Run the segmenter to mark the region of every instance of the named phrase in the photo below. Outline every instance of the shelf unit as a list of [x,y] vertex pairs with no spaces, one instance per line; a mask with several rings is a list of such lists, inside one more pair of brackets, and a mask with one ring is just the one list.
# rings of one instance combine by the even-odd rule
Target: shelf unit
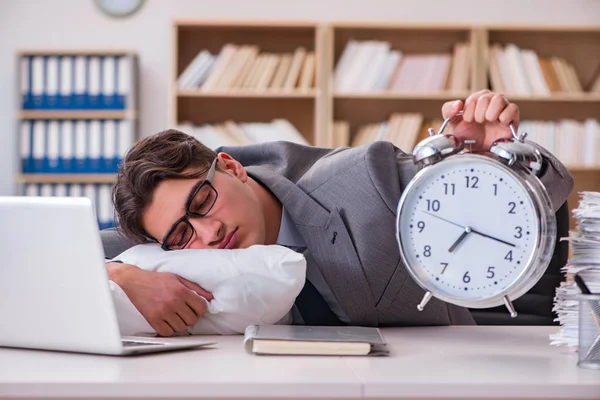
[[[348,121],[351,140],[359,126],[386,121],[394,112],[417,112],[423,115],[425,123],[441,118],[441,106],[446,101],[465,98],[474,91],[490,88],[488,68],[488,45],[513,43],[520,47],[534,50],[542,57],[559,56],[572,64],[584,88],[588,90],[600,72],[600,27],[530,27],[487,25],[456,25],[342,22],[319,23],[307,22],[224,21],[176,21],[173,26],[173,74],[171,78],[171,124],[175,126],[188,122],[197,125],[232,120],[238,122],[267,122],[274,118],[287,118],[313,145],[327,147],[333,133],[334,121]],[[469,54],[469,87],[467,91],[413,92],[378,91],[374,92],[336,92],[333,85],[335,68],[347,43],[352,40],[376,40],[389,42],[391,49],[400,50],[405,54],[443,53],[451,54],[456,43],[468,43],[471,50]],[[217,92],[211,91],[177,89],[176,79],[200,50],[207,49],[216,55],[226,43],[258,45],[262,51],[281,53],[293,51],[299,45],[316,52],[316,72],[315,89],[307,92],[253,91],[229,90]],[[582,121],[587,118],[600,119],[600,94],[582,93],[553,93],[548,96],[507,94],[508,99],[518,104],[521,111],[521,120],[557,120],[567,118]],[[571,208],[578,204],[577,192],[583,190],[600,190],[600,166],[572,165],[570,169],[574,176],[576,187],[569,201]]]
[[[138,61],[136,53],[128,50],[24,50],[17,53],[19,77],[22,86],[17,96],[17,102],[20,106],[16,114],[17,125],[19,164],[14,180],[17,186],[17,193],[23,195],[62,195],[91,197],[97,211],[100,227],[104,228],[112,225],[112,203],[110,197],[111,186],[116,180],[116,166],[126,149],[137,140],[138,111],[137,94]],[[108,124],[113,127],[113,132],[108,132]],[[64,127],[70,124],[71,132]],[[37,95],[38,103],[33,103]],[[92,124],[96,130],[92,133]],[[24,154],[27,148],[29,156]]]
[[[332,23],[328,30],[326,50],[327,58],[327,82],[329,127],[336,121],[347,121],[349,125],[351,143],[359,126],[386,121],[393,112],[419,112],[428,120],[440,117],[440,109],[443,102],[467,96],[470,91],[460,92],[441,91],[437,92],[401,92],[389,91],[367,92],[336,92],[334,85],[334,72],[346,46],[351,41],[366,41],[373,40],[389,42],[391,50],[399,50],[405,55],[411,55],[437,53],[445,53],[452,54],[455,43],[468,43],[474,51],[478,46],[478,30],[470,26],[434,25],[410,25],[371,23],[340,23]],[[471,51],[469,59],[471,74],[469,80],[470,89],[483,86],[483,77],[477,74],[480,70],[476,69],[478,52]],[[331,130],[327,135],[334,135]]]
[[[562,57],[574,67],[577,76],[584,90],[589,90],[600,71],[600,27],[530,27],[508,26],[489,26],[480,31],[481,39],[480,49],[486,66],[489,55],[489,45],[496,44],[505,45],[511,43],[521,48],[534,50],[541,57]],[[508,98],[519,105],[521,120],[548,120],[573,119],[581,122],[587,118],[594,118],[600,121],[600,95],[591,93],[559,93],[542,96],[528,96],[507,94]],[[600,165],[594,166],[568,165],[570,171],[574,177],[575,187],[569,199],[570,210],[576,207],[579,201],[578,192],[587,190],[600,191]],[[571,212],[571,229],[576,226]],[[490,83],[486,81],[486,88]]]
[[116,180],[116,174],[18,174],[16,180],[20,183],[34,183],[67,184],[71,183],[86,184],[90,183],[93,184],[113,184]]
[[[286,22],[261,23],[250,21],[188,21],[180,20],[173,23],[173,74],[171,78],[171,126],[177,126],[188,122],[197,126],[209,123],[218,123],[230,120],[238,122],[268,122],[276,118],[284,118],[290,121],[302,134],[310,144],[317,145],[324,143],[323,133],[326,120],[323,114],[324,106],[324,92],[320,89],[324,87],[323,62],[323,28],[316,23]],[[200,51],[207,50],[217,55],[225,44],[258,46],[260,51],[279,54],[292,52],[299,47],[303,47],[309,52],[315,52],[315,89],[289,92],[266,90],[261,91],[237,90],[222,91],[182,90],[177,87],[177,78]]]

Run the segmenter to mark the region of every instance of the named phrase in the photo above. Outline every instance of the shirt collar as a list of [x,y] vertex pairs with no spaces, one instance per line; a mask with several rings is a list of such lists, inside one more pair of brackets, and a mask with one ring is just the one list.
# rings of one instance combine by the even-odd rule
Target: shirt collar
[[284,207],[282,207],[282,214],[280,227],[278,236],[276,240],[276,244],[288,247],[306,247],[305,243],[302,237],[299,233],[294,223]]

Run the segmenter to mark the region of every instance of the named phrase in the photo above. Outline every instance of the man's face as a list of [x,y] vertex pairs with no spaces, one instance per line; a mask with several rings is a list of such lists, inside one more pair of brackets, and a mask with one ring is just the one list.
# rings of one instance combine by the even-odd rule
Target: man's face
[[[190,249],[246,248],[252,245],[265,243],[265,218],[262,206],[256,194],[248,183],[248,177],[242,166],[228,155],[221,153],[218,160],[218,165],[222,171],[216,170],[212,180],[212,185],[217,193],[216,201],[208,213],[203,217],[189,216],[188,220],[194,232],[185,248]],[[152,201],[143,213],[142,218],[144,229],[153,237],[162,243],[174,224],[185,214],[186,206],[199,182],[205,181],[206,175],[198,179],[167,180],[160,183],[155,189]],[[169,243],[176,242],[181,238],[175,238],[175,242],[170,239]]]

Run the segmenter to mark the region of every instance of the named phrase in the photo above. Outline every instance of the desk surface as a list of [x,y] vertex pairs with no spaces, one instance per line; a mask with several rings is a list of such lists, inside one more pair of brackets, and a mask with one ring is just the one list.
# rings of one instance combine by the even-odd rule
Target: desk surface
[[600,399],[600,372],[576,367],[576,354],[571,349],[550,347],[548,335],[557,329],[552,327],[468,327],[455,326],[428,328],[390,328],[382,330],[390,350],[390,357],[313,357],[257,356],[245,354],[241,336],[209,337],[218,341],[218,345],[211,348],[139,356],[119,357],[0,348],[0,397],[5,398],[124,398],[128,397],[163,398],[385,398],[427,398]]

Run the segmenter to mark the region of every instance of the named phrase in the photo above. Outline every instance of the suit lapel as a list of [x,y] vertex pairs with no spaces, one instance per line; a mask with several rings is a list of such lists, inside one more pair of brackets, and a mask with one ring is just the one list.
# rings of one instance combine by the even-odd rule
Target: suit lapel
[[295,184],[284,177],[271,171],[266,167],[251,166],[246,168],[249,174],[257,179],[270,189],[273,194],[279,199],[294,222],[306,244],[311,256],[338,302],[353,323],[365,325],[377,325],[377,315],[376,308],[356,251],[346,227],[338,210],[334,208],[330,212],[324,208]]

